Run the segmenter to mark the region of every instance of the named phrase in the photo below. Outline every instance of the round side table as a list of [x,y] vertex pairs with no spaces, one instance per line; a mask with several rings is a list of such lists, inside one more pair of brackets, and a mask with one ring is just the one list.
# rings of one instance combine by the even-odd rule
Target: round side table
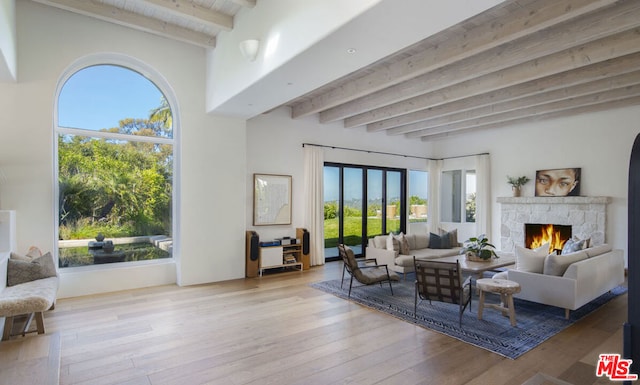
[[[479,296],[478,319],[482,319],[483,310],[485,306],[501,311],[505,315],[509,315],[511,325],[516,327],[515,310],[513,300],[513,294],[520,292],[521,288],[519,283],[504,279],[483,278],[476,280],[476,286],[479,290]],[[486,292],[500,294],[502,304],[485,304],[484,301]]]

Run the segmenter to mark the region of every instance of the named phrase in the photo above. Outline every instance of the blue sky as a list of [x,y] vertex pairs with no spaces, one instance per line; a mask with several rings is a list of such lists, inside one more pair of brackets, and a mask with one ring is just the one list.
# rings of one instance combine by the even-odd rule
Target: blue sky
[[149,112],[160,105],[162,94],[152,82],[136,72],[121,67],[100,65],[86,68],[73,75],[64,85],[59,98],[58,107],[59,126],[97,130],[104,128],[118,127],[119,120],[126,118],[140,118],[145,119],[149,117]]

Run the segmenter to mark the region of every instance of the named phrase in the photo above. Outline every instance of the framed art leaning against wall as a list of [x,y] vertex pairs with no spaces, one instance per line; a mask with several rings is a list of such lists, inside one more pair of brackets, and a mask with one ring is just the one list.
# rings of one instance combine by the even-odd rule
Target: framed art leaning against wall
[[535,184],[535,196],[580,196],[581,168],[564,168],[562,169],[555,169],[537,170]]
[[254,206],[253,225],[287,225],[291,224],[291,189],[292,177],[287,175],[261,174],[254,174]]

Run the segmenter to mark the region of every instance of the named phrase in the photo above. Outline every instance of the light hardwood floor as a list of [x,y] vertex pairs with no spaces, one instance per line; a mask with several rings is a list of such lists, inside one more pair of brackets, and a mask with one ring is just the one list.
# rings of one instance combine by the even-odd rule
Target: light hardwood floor
[[59,333],[61,337],[60,384],[279,384],[439,384],[521,384],[540,372],[574,384],[609,384],[608,380],[595,377],[595,363],[599,353],[621,353],[621,327],[626,317],[626,294],[614,300],[591,315],[516,360],[510,360],[484,350],[310,288],[308,283],[340,276],[342,265],[336,261],[304,272],[286,272],[255,278],[188,287],[167,286],[59,300],[55,310],[46,314],[47,333]]

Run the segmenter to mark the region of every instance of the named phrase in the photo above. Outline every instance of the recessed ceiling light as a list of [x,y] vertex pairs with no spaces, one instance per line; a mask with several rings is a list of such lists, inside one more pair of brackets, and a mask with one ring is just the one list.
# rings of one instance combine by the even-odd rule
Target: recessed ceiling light
[[354,48],[348,48],[347,51],[347,53],[352,54],[356,53],[356,49]]

